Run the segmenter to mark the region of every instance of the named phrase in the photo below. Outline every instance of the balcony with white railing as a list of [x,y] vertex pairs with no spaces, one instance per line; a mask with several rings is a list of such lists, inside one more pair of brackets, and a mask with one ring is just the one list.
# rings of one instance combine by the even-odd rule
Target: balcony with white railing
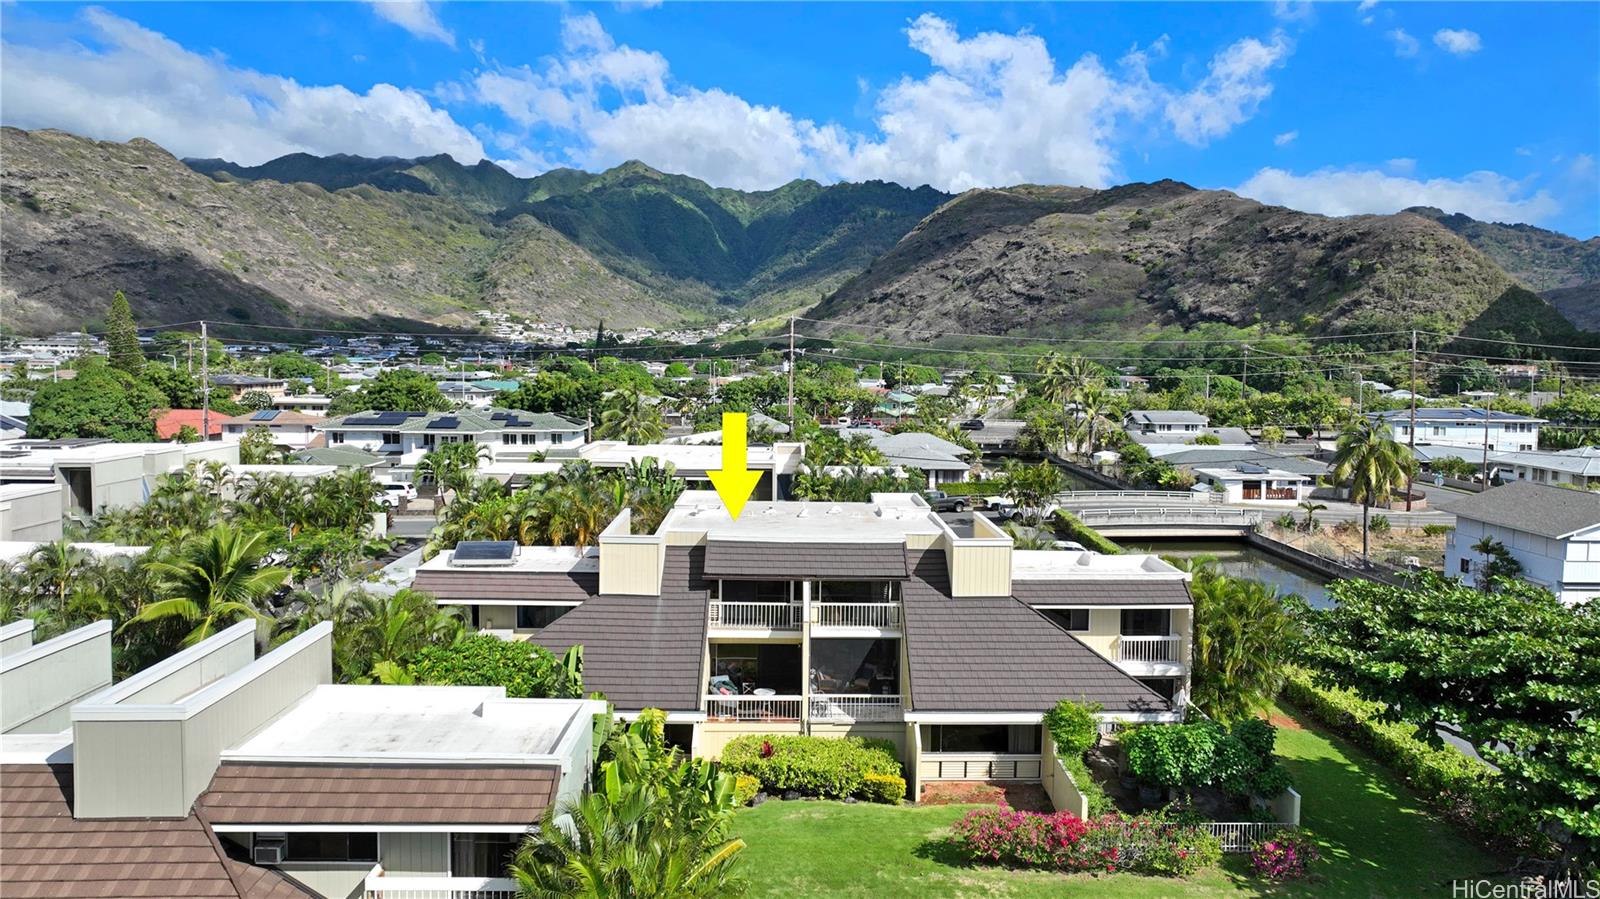
[[1181,637],[1177,635],[1122,635],[1118,638],[1116,659],[1120,662],[1142,663],[1161,665],[1175,665],[1181,663]]
[[900,629],[902,620],[901,605],[897,602],[860,603],[818,602],[811,605],[811,622],[814,627],[831,628],[845,628],[887,631]]
[[363,899],[517,899],[519,893],[516,881],[510,878],[453,877],[445,876],[391,876],[374,873],[368,875],[364,884]]
[[809,718],[815,722],[895,722],[903,720],[903,701],[900,695],[852,694],[812,694],[809,705]]
[[762,602],[710,601],[708,607],[708,626],[713,629],[765,631],[788,630],[798,630],[802,622],[802,608],[800,604],[785,602]]
[[708,720],[724,722],[799,721],[804,701],[802,697],[794,695],[713,695],[706,696],[705,703]]

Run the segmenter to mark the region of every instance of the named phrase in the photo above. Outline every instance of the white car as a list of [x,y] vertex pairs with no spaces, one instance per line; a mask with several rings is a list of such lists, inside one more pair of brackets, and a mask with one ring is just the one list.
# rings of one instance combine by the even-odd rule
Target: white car
[[398,508],[403,501],[408,501],[416,498],[417,494],[416,487],[412,483],[389,482],[381,484],[382,492],[378,498],[379,503],[388,508]]

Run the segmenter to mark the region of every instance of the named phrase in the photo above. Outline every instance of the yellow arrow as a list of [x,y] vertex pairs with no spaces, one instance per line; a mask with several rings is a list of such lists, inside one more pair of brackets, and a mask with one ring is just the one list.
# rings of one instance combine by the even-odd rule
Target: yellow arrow
[[724,412],[722,416],[722,469],[706,472],[734,520],[738,518],[760,479],[762,473],[747,469],[747,414],[742,412]]

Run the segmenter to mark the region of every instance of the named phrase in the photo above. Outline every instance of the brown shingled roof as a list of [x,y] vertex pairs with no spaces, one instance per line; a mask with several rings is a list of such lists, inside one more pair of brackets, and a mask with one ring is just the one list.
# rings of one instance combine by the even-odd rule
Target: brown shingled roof
[[219,824],[312,825],[391,824],[530,825],[537,821],[555,798],[560,772],[555,766],[511,765],[354,765],[223,762],[196,806],[208,821]]
[[952,598],[946,557],[942,550],[908,552],[912,575],[902,592],[911,694],[915,711],[976,712],[1045,712],[1062,698],[1101,703],[1107,712],[1169,711],[1170,703],[1035,610],[1012,596]]
[[1193,605],[1185,582],[1180,580],[1094,580],[1090,579],[1066,580],[1028,580],[1012,578],[1012,595],[1029,605],[1118,606],[1149,605],[1162,606]]
[[826,578],[831,579],[898,579],[907,577],[904,543],[781,543],[710,539],[706,549],[705,576],[714,578],[757,580]]
[[708,593],[703,570],[706,551],[703,547],[667,547],[660,596],[596,595],[541,630],[537,642],[559,655],[574,643],[584,645],[583,676],[585,689],[602,692],[618,709],[631,710],[653,707],[671,711],[700,710],[706,688],[701,671],[705,643]]
[[490,569],[424,569],[418,571],[412,585],[414,589],[430,593],[439,599],[460,601],[483,600],[533,600],[582,602],[598,594],[598,571],[564,572],[531,572],[497,571]]
[[210,830],[194,814],[182,819],[74,819],[71,810],[73,778],[71,765],[0,765],[0,894],[9,899],[103,899],[119,897],[166,897],[170,899],[305,899],[309,895],[275,872],[228,858]]

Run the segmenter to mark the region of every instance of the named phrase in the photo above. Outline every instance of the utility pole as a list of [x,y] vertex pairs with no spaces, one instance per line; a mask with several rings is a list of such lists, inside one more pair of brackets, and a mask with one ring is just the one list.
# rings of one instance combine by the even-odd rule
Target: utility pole
[[1413,474],[1416,463],[1415,447],[1417,400],[1417,330],[1412,328],[1411,335],[1410,387],[1410,415],[1408,433],[1408,448],[1411,454],[1411,464],[1408,470],[1406,489],[1406,512],[1412,511]]
[[1357,399],[1357,406],[1358,416],[1363,414],[1364,410],[1364,380],[1361,376],[1361,372],[1358,367],[1353,372],[1357,381],[1358,392]]
[[1206,369],[1204,376],[1204,399],[1206,404],[1209,405],[1209,403],[1211,392],[1210,377],[1211,373]]
[[193,365],[193,339],[185,339],[186,349],[187,373],[192,376],[194,368]]
[[1489,464],[1490,442],[1490,424],[1492,417],[1493,396],[1485,403],[1484,434],[1483,449],[1481,469],[1481,478],[1484,491],[1489,488]]
[[209,425],[210,407],[209,396],[211,389],[209,378],[209,346],[207,321],[200,321],[201,329],[202,359],[202,431],[201,436],[203,441],[209,441]]
[[1248,370],[1249,356],[1251,348],[1247,344],[1243,346],[1244,354],[1244,361],[1241,386],[1241,399],[1248,397]]
[[796,366],[795,349],[795,320],[792,315],[789,322],[789,344],[787,365],[788,369],[788,393],[787,402],[790,431],[790,439],[794,439],[796,434],[795,407],[795,370]]

